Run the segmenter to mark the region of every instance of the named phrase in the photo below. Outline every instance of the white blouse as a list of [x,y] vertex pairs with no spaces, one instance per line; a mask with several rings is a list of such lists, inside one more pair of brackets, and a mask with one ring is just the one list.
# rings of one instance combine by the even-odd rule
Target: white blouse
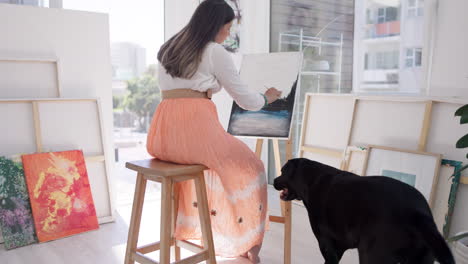
[[221,45],[214,42],[210,42],[205,49],[197,71],[192,78],[188,79],[178,78],[174,78],[166,72],[165,67],[159,66],[159,86],[161,90],[184,89],[191,89],[203,92],[212,89],[213,94],[220,91],[222,86],[236,102],[241,107],[247,110],[257,111],[263,107],[265,102],[264,97],[259,93],[249,88],[242,82],[229,52]]

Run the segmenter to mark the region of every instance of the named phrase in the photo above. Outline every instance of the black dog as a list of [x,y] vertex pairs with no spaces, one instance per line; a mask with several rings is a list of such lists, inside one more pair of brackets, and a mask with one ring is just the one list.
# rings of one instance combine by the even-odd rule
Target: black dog
[[433,264],[435,259],[442,264],[451,264],[456,263],[444,239],[438,231],[428,204],[422,194],[411,186],[391,178],[378,176],[362,177],[316,162],[306,159],[292,159],[283,166],[281,176],[275,179],[274,184],[275,189],[282,190],[281,199],[286,200],[302,200],[308,212],[310,224],[319,244],[320,249],[326,264],[333,264],[338,263],[347,249],[358,248],[360,264]]

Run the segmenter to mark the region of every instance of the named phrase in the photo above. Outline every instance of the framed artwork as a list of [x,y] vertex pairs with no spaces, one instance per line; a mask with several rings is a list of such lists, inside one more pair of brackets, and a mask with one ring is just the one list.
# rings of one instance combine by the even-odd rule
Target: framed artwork
[[34,225],[28,193],[24,176],[24,172],[20,156],[7,157],[0,157],[0,227],[4,242],[7,250],[25,246],[30,244],[37,243],[37,238],[35,232]]
[[368,147],[364,167],[364,176],[372,176],[374,175],[390,177],[401,181],[413,186],[422,193],[432,208],[434,201],[435,191],[438,181],[438,177],[441,164],[441,155],[437,154],[379,146],[372,145]]
[[363,147],[350,146],[346,149],[344,161],[342,169],[349,172],[362,176],[364,173],[364,165],[366,157],[367,151],[367,149]]
[[99,227],[83,154],[81,150],[74,150],[70,151],[31,154],[22,156],[23,165],[30,199],[36,231],[39,242],[44,242],[92,230],[98,229]]
[[298,52],[280,52],[278,53],[254,54],[244,55],[241,66],[240,73],[241,78],[247,85],[251,89],[258,93],[262,94],[266,91],[267,87],[274,87],[282,92],[282,97],[276,101],[264,107],[258,111],[249,111],[243,109],[234,101],[231,111],[228,129],[229,133],[236,136],[263,138],[278,138],[285,139],[289,138],[291,127],[292,116],[294,109],[299,70],[302,62],[302,53]]

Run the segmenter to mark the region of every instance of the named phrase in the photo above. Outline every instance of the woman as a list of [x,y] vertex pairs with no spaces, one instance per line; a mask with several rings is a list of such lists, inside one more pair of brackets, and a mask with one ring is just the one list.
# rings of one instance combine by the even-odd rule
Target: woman
[[[158,54],[159,66],[159,80],[163,98],[154,115],[148,136],[147,147],[149,153],[159,159],[184,164],[202,164],[211,169],[205,172],[215,248],[217,255],[228,257],[246,256],[254,263],[259,263],[258,254],[262,244],[267,216],[267,184],[263,164],[249,148],[239,140],[225,132],[218,119],[215,106],[209,98],[223,87],[242,108],[249,110],[260,110],[263,106],[276,100],[282,93],[272,87],[263,94],[256,93],[244,85],[240,79],[230,54],[220,45],[229,35],[234,16],[233,10],[222,0],[205,0],[199,5],[187,26],[164,44]],[[192,182],[179,183],[180,198],[175,235],[177,239],[201,239],[198,217],[196,198]]]

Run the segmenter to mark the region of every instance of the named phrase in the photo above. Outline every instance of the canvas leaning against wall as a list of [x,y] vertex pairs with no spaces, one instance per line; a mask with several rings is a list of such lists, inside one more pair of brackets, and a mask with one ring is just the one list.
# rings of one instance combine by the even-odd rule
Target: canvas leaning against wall
[[25,175],[30,198],[34,221],[39,242],[44,242],[92,230],[98,229],[99,227],[86,169],[84,157],[82,151],[76,150],[68,151],[31,154],[22,156]]
[[29,197],[24,176],[24,172],[20,156],[18,155],[8,158],[0,157],[0,227],[5,243],[6,250],[37,243],[37,238],[35,232]]
[[273,138],[289,138],[291,127],[292,116],[298,87],[297,84],[299,71],[302,61],[302,53],[298,52],[282,52],[280,53],[254,54],[244,55],[242,61],[240,75],[243,82],[247,84],[248,88],[262,94],[270,87],[274,87],[282,92],[281,98],[258,111],[248,111],[241,108],[234,102],[232,108],[228,128],[229,133],[236,136]]

